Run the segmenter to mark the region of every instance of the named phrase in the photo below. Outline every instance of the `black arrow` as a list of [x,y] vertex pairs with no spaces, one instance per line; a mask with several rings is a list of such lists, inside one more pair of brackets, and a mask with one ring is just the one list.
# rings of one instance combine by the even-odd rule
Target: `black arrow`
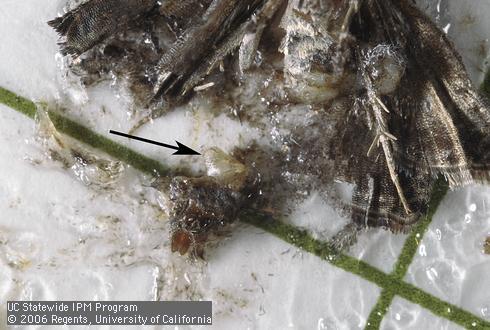
[[177,150],[173,155],[201,155],[198,152],[176,141],[177,145],[178,146],[174,146],[155,141],[123,133],[111,130],[109,132],[112,134],[132,139],[152,144],[172,149]]

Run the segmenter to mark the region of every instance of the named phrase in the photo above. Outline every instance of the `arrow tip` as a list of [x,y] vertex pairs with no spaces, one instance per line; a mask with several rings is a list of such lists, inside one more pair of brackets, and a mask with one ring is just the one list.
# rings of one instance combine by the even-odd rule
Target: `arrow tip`
[[176,142],[177,144],[179,149],[174,153],[172,154],[175,155],[201,155],[200,153],[184,145],[177,141]]

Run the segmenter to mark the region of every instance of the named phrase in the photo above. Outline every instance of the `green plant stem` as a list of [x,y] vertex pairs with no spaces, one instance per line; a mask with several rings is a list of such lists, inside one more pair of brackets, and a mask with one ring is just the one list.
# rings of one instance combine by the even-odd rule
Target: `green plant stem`
[[[333,265],[358,276],[379,286],[382,290],[380,299],[371,313],[369,324],[375,327],[379,326],[395,294],[421,306],[435,314],[468,328],[481,329],[490,329],[490,323],[458,307],[433,296],[414,286],[403,281],[404,276],[414,256],[422,238],[429,225],[433,215],[447,188],[439,182],[433,195],[428,216],[417,225],[407,239],[393,273],[387,274],[376,268],[362,261],[344,254],[338,255],[332,251],[328,243],[316,240],[304,230],[295,227],[256,212],[246,212],[241,216],[241,221],[258,227],[297,247],[315,255],[327,261]],[[162,176],[175,175],[174,171],[159,162],[119,144],[69,119],[58,113],[52,111],[48,114],[58,130],[78,140],[102,151],[126,163],[143,172]],[[37,108],[35,103],[17,95],[10,91],[0,87],[0,102],[11,108],[32,118],[36,116]]]

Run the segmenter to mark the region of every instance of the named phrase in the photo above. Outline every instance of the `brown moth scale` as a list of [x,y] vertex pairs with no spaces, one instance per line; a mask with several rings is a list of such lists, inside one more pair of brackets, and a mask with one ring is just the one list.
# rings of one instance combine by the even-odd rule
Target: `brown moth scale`
[[66,36],[66,41],[61,43],[61,52],[65,55],[79,55],[90,49],[97,44],[126,26],[135,20],[142,18],[156,6],[156,1],[152,0],[92,0],[82,4],[77,8],[60,17],[48,22],[60,35]]
[[171,217],[172,221],[172,230],[171,247],[173,252],[177,251],[181,254],[187,253],[190,249],[195,255],[203,256],[202,246],[208,239],[208,235],[231,223],[236,219],[239,210],[243,203],[241,194],[219,184],[215,179],[207,177],[195,178],[174,177],[170,185],[170,199],[173,204]]
[[211,149],[206,157],[207,175],[197,178],[180,177],[170,178],[165,189],[169,191],[171,206],[172,250],[184,254],[190,251],[196,255],[202,255],[205,243],[239,217],[244,209],[267,210],[277,214],[288,214],[292,200],[300,200],[314,190],[338,207],[339,212],[350,217],[352,221],[332,239],[333,247],[342,249],[354,243],[359,230],[368,227],[381,227],[404,233],[427,212],[429,198],[438,176],[446,177],[451,189],[475,182],[488,183],[490,170],[490,109],[472,86],[460,57],[447,37],[411,0],[258,0],[110,1],[89,0],[64,16],[50,22],[64,38],[62,52],[81,57],[72,67],[88,85],[113,75],[127,79],[137,103],[149,107],[154,117],[189,103],[211,102],[217,110],[238,109],[239,119],[260,130],[268,143],[257,141],[228,155],[217,149]]
[[488,238],[487,236],[483,245],[483,252],[488,255],[490,255],[490,235]]
[[177,251],[183,255],[190,250],[193,255],[202,257],[204,252],[204,245],[208,240],[210,235],[219,234],[220,229],[225,228],[237,218],[239,211],[250,199],[245,196],[243,190],[245,186],[251,186],[248,182],[251,178],[250,173],[244,165],[218,148],[210,148],[204,155],[208,171],[207,176],[192,178],[177,176],[170,180],[169,198],[172,204],[171,215],[171,248],[173,252]]

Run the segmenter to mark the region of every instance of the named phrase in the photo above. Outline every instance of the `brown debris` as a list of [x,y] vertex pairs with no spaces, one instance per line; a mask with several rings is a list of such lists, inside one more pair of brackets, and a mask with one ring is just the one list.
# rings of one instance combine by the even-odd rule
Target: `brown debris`
[[483,252],[488,255],[490,255],[490,236],[488,236],[485,241],[483,247],[484,247]]
[[[188,0],[178,3],[166,2],[157,10],[145,3],[122,22],[129,32],[99,35],[75,47],[77,55],[97,44],[82,60],[83,77],[111,72],[122,75],[131,71],[132,91],[156,102],[159,114],[198,95],[212,99],[214,103],[239,108],[242,113],[241,119],[260,129],[270,138],[272,147],[250,146],[234,153],[245,168],[229,176],[204,176],[200,178],[173,178],[170,188],[173,228],[172,250],[202,254],[203,243],[209,240],[208,235],[233,222],[243,208],[275,209],[287,214],[290,201],[316,190],[352,217],[352,223],[335,238],[334,246],[345,247],[354,242],[356,233],[364,227],[383,227],[399,233],[406,231],[426,213],[430,194],[438,176],[444,176],[452,188],[476,182],[488,183],[490,179],[490,110],[472,86],[460,57],[445,34],[409,0],[371,0],[355,1],[313,0],[284,2],[279,0],[212,0],[203,1]],[[80,16],[85,8],[96,8],[97,16],[104,17],[110,11],[93,0],[63,17]],[[351,196],[346,199],[336,194],[335,186],[339,181],[351,186]],[[137,24],[142,14],[148,17],[143,26]],[[74,31],[83,24],[73,19]],[[151,42],[141,43],[138,32]],[[68,36],[68,44],[76,39]],[[207,89],[194,88],[213,85]]]

